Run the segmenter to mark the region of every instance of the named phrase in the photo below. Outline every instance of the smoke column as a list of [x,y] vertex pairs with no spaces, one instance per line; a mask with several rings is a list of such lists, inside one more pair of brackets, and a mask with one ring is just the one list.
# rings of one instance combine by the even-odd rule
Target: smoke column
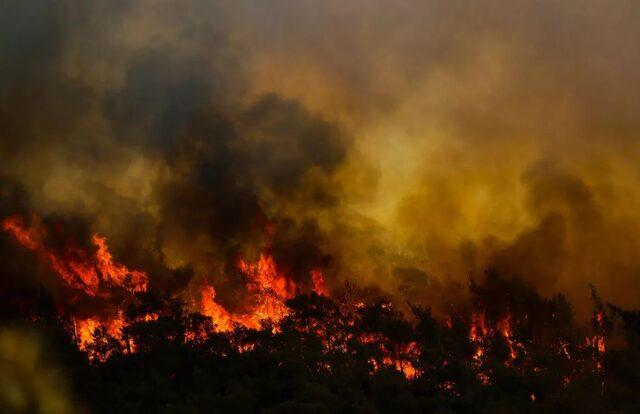
[[[397,1],[392,5],[381,0],[331,1],[82,1],[8,0],[0,8],[0,215],[41,221],[48,230],[48,248],[57,252],[69,243],[90,249],[94,232],[106,238],[114,255],[130,269],[144,269],[153,288],[190,294],[203,279],[216,286],[216,299],[231,309],[242,306],[245,282],[236,267],[239,258],[256,261],[267,248],[281,269],[300,286],[311,286],[311,271],[322,270],[329,289],[348,281],[374,287],[399,300],[429,303],[453,299],[470,276],[481,279],[489,266],[506,275],[518,275],[545,293],[566,292],[582,314],[589,306],[588,284],[592,282],[603,296],[623,306],[640,307],[640,177],[639,156],[640,70],[640,4],[632,1]],[[5,233],[0,240],[3,292],[18,292],[26,285],[56,285],[49,271],[36,263]]]

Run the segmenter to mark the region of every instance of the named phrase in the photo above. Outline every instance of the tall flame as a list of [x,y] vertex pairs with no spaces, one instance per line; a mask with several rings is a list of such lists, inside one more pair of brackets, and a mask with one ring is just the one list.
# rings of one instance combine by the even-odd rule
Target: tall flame
[[21,216],[12,216],[3,220],[2,225],[3,229],[13,235],[17,242],[30,250],[36,252],[67,285],[81,291],[90,296],[110,296],[109,290],[103,288],[107,285],[124,288],[133,292],[142,292],[147,290],[148,278],[144,271],[130,270],[122,264],[115,262],[106,244],[106,238],[93,234],[92,243],[96,248],[96,252],[90,253],[75,247],[67,246],[62,253],[54,252],[45,245],[46,230],[37,219],[32,227],[27,226]]
[[233,330],[235,321],[232,314],[231,314],[222,306],[215,301],[216,292],[213,286],[205,285],[201,291],[201,303],[200,310],[202,314],[211,318],[215,324],[215,330],[219,332],[224,332]]
[[278,271],[275,261],[270,255],[261,254],[258,261],[252,264],[242,259],[238,263],[238,268],[247,278],[247,289],[254,299],[249,309],[244,312],[236,313],[229,312],[221,305],[215,301],[216,292],[213,286],[205,285],[201,291],[201,298],[200,309],[203,314],[212,318],[216,326],[216,331],[230,331],[237,325],[249,328],[259,328],[262,321],[269,320],[276,323],[289,313],[285,301],[295,295],[296,287],[294,282]]
[[488,334],[488,330],[486,324],[484,314],[478,313],[473,313],[470,327],[469,338],[471,342],[475,347],[473,358],[478,363],[485,353],[484,340]]
[[312,290],[319,295],[324,296],[329,296],[326,288],[325,283],[324,277],[321,271],[317,270],[312,270],[311,275],[313,286]]

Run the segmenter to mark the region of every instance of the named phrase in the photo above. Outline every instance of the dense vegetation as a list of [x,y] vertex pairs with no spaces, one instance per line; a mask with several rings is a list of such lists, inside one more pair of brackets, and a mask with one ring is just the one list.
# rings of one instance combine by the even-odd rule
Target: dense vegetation
[[[126,310],[128,325],[124,330],[125,341],[111,337],[104,328],[94,330],[94,343],[86,350],[92,361],[76,348],[69,319],[58,314],[49,296],[44,291],[29,323],[47,333],[51,354],[62,363],[78,400],[97,413],[130,412],[186,413],[195,412],[341,413],[454,412],[509,413],[543,412],[620,413],[640,412],[640,314],[603,303],[594,292],[594,316],[591,326],[581,327],[574,322],[571,307],[564,297],[543,298],[516,278],[505,280],[490,272],[482,285],[471,284],[471,303],[439,322],[428,308],[413,306],[409,316],[385,302],[363,302],[343,294],[339,300],[311,293],[299,295],[286,303],[291,312],[276,326],[267,323],[259,330],[240,328],[230,332],[216,332],[212,319],[189,312],[182,301],[157,293],[143,293]],[[154,321],[143,317],[151,312],[159,315]]]

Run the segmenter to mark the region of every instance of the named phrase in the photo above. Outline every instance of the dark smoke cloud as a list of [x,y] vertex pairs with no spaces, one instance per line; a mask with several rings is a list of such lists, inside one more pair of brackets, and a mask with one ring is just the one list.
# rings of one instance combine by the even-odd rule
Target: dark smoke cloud
[[[0,90],[1,214],[39,214],[50,226],[68,225],[65,236],[86,247],[89,233],[105,234],[115,255],[130,267],[148,270],[156,287],[176,291],[208,277],[229,298],[242,296],[242,280],[235,266],[238,257],[254,259],[267,248],[290,277],[307,286],[309,270],[323,268],[332,286],[352,280],[416,302],[450,294],[471,275],[481,277],[490,265],[502,273],[517,274],[546,293],[566,290],[583,309],[588,301],[587,283],[594,282],[606,297],[627,306],[638,304],[640,175],[637,167],[640,102],[638,4],[634,2],[570,1],[398,1],[391,7],[381,0],[333,1],[114,1],[9,1],[0,4]],[[2,236],[2,255],[11,275],[32,273],[33,265],[15,262],[11,241]]]
[[[48,231],[47,244],[55,252],[71,245],[89,250],[92,231],[106,235],[117,257],[132,267],[147,270],[156,289],[182,290],[194,275],[218,280],[217,285],[231,287],[230,296],[244,284],[236,268],[238,258],[257,259],[259,252],[272,245],[280,267],[305,286],[309,270],[329,265],[328,255],[317,244],[328,239],[312,217],[305,218],[302,210],[333,211],[341,202],[328,180],[347,155],[348,135],[336,124],[307,109],[302,103],[271,92],[247,101],[244,97],[247,82],[236,70],[243,49],[235,46],[216,11],[227,6],[192,3],[195,8],[207,12],[207,18],[194,17],[187,6],[173,16],[161,6],[150,6],[155,19],[148,28],[140,21],[141,32],[151,32],[148,44],[137,45],[140,33],[121,41],[116,32],[138,13],[138,5],[69,2],[39,3],[10,2],[3,5],[2,86],[0,121],[6,132],[1,145],[8,157],[2,171],[9,184],[28,194],[27,202],[3,190],[3,214],[41,215]],[[176,32],[173,39],[157,39],[154,30]],[[3,235],[3,253],[12,254],[10,237]],[[6,271],[23,273],[22,265],[11,266]],[[275,236],[267,228],[277,224]],[[32,271],[34,266],[24,266],[24,272]],[[75,306],[88,307],[74,300]]]

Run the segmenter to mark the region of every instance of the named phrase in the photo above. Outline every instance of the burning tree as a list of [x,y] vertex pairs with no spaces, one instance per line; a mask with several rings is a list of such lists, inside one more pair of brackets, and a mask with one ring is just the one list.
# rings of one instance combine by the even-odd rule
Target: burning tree
[[180,407],[199,410],[255,410],[268,406],[272,411],[309,410],[350,411],[369,408],[384,412],[441,410],[526,412],[560,409],[573,412],[586,403],[596,412],[609,409],[634,410],[640,402],[632,390],[638,374],[622,361],[640,361],[638,314],[604,302],[592,287],[593,316],[589,325],[576,323],[571,305],[563,295],[544,297],[518,277],[506,278],[491,268],[479,282],[470,278],[468,303],[448,308],[449,312],[436,317],[430,308],[412,304],[402,308],[376,291],[347,283],[330,291],[320,270],[309,271],[303,290],[265,249],[255,262],[238,259],[235,272],[246,284],[247,304],[233,311],[222,304],[213,285],[203,279],[193,296],[152,289],[145,272],[131,269],[115,260],[104,238],[94,234],[88,251],[70,244],[54,249],[47,244],[47,228],[34,218],[30,226],[18,216],[3,221],[5,232],[48,266],[66,292],[61,303],[43,288],[19,319],[52,334],[63,353],[75,354],[68,364],[83,382],[76,387],[95,411],[110,411],[114,404],[139,412]]

